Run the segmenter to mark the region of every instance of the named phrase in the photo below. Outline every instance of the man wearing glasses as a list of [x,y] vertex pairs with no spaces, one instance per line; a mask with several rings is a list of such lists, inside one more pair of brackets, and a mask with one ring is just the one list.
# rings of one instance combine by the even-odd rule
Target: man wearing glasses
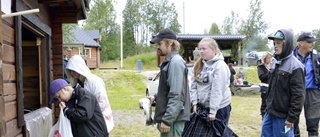
[[[318,137],[319,120],[320,116],[320,94],[319,87],[320,83],[319,70],[319,58],[316,50],[313,50],[315,41],[316,41],[320,40],[316,38],[310,33],[302,33],[298,38],[297,42],[299,42],[297,46],[294,50],[294,54],[299,61],[305,66],[305,70],[306,74],[305,76],[306,84],[306,93],[304,107],[304,111],[306,122],[306,128],[308,132],[308,136],[311,137]],[[297,120],[294,124],[294,129],[295,137],[300,137],[299,124],[299,120]]]

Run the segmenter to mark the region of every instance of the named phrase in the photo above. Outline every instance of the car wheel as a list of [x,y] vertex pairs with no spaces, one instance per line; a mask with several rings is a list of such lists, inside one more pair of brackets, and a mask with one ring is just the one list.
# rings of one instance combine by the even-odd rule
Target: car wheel
[[246,67],[250,67],[250,66],[249,62],[246,61],[245,63]]

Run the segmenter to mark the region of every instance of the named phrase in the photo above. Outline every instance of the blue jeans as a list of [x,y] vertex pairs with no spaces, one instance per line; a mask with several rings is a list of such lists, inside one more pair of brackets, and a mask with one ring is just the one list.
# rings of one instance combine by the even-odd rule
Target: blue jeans
[[285,131],[285,123],[286,119],[285,118],[281,118],[271,115],[270,115],[267,113],[266,112],[263,120],[262,125],[261,137],[294,137],[294,130],[292,127],[286,134]]

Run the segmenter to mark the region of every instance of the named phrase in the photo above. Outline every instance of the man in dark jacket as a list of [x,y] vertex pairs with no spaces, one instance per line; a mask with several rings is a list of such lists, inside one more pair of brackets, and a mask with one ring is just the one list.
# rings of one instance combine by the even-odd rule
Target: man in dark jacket
[[[319,65],[317,52],[318,51],[314,50],[315,54],[313,54],[313,50],[314,44],[315,41],[320,40],[316,38],[310,33],[302,33],[298,38],[297,40],[298,44],[295,49],[294,52],[295,57],[305,66],[306,74],[305,78],[306,82],[306,96],[304,106],[304,112],[306,120],[306,128],[308,132],[308,136],[311,137],[318,137],[318,133],[320,114],[320,98],[319,85],[317,85],[316,79],[318,74],[315,74],[315,70],[319,72],[319,68],[318,67]],[[300,137],[299,124],[299,120],[297,120],[294,124],[295,137]]]
[[191,109],[190,96],[187,76],[188,72],[185,62],[178,52],[180,48],[180,43],[175,39],[177,38],[173,31],[167,28],[160,31],[150,42],[152,44],[156,44],[157,49],[160,56],[165,56],[165,60],[160,65],[160,76],[158,89],[158,93],[153,97],[148,97],[152,102],[155,98],[156,104],[154,119],[157,124],[158,122],[158,129],[161,133],[161,137],[168,136],[181,136],[186,121],[189,121],[190,117],[190,111]]
[[270,69],[270,73],[269,84],[266,102],[266,113],[264,119],[263,118],[261,137],[267,137],[294,136],[293,129],[293,124],[298,118],[301,112],[304,101],[305,93],[305,77],[304,66],[300,63],[298,59],[294,57],[292,53],[293,49],[293,34],[291,31],[282,29],[277,31],[273,36],[269,36],[268,39],[273,40],[275,53],[274,57],[276,60],[271,61]]
[[70,120],[72,131],[74,137],[108,137],[108,131],[100,108],[95,96],[80,86],[73,88],[63,79],[57,79],[52,81],[50,85],[50,105],[58,100],[60,102],[59,106],[63,108],[63,111],[66,117]]

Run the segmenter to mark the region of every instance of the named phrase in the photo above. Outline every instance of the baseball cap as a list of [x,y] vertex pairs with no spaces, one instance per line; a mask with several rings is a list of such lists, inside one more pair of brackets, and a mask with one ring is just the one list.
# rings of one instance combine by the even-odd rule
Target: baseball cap
[[159,42],[163,39],[165,38],[169,39],[173,39],[176,40],[177,38],[175,34],[171,29],[167,28],[160,30],[158,34],[149,42],[152,44],[154,44]]
[[305,32],[303,33],[299,36],[297,40],[298,42],[301,41],[307,41],[312,42],[320,40],[317,38],[314,37],[316,36],[314,36],[310,33]]
[[67,46],[62,48],[66,49],[64,50],[71,51],[71,48]]
[[280,39],[284,40],[285,38],[284,34],[280,31],[278,31],[272,36],[268,36],[269,41],[270,40],[274,40],[276,37],[276,39]]
[[55,94],[63,88],[67,86],[68,86],[67,80],[66,82],[64,79],[57,79],[51,82],[49,91],[50,93],[50,100],[49,104],[55,103],[57,100],[58,99],[54,98]]

